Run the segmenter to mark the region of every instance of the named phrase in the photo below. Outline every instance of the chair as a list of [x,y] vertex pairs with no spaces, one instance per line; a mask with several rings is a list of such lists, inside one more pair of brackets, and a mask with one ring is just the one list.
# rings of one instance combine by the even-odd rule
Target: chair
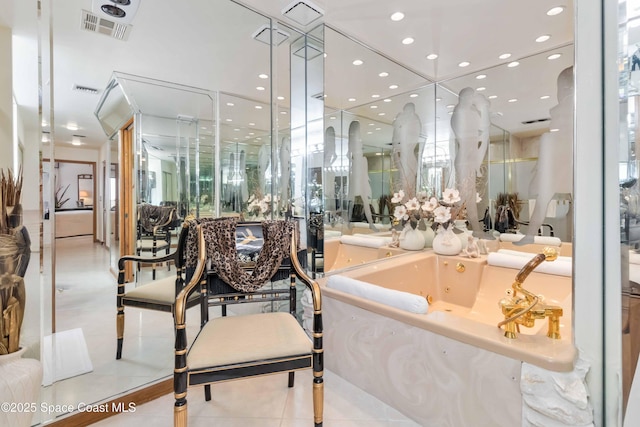
[[[176,336],[174,382],[175,405],[174,410],[174,426],[187,426],[187,391],[190,386],[204,385],[205,401],[211,400],[211,383],[288,371],[288,387],[294,387],[294,371],[313,368],[313,398],[315,426],[322,426],[323,390],[322,310],[319,285],[304,272],[298,257],[297,244],[298,234],[293,221],[265,221],[263,227],[264,244],[255,264],[242,266],[238,260],[235,243],[238,220],[234,218],[220,218],[203,222],[196,227],[198,252],[198,258],[193,277],[176,298],[175,329]],[[202,311],[205,315],[200,331],[187,350],[186,310],[190,296],[199,290],[203,294],[201,276],[222,278],[231,287],[229,293],[217,294],[208,291],[208,298],[201,300]],[[208,318],[208,307],[268,302],[289,300],[289,312],[271,312]],[[312,339],[308,337],[295,316],[296,294],[296,276],[310,289],[313,298],[314,316]],[[266,289],[262,286],[282,267],[285,257],[290,260],[289,287],[284,289]],[[206,263],[211,263],[212,271],[206,272]]]
[[[125,318],[124,307],[128,306],[165,312],[174,314],[175,304],[175,298],[185,285],[185,270],[184,266],[186,242],[188,236],[189,224],[187,220],[180,231],[176,251],[161,257],[150,258],[134,255],[122,256],[118,262],[119,272],[118,276],[117,297],[117,350],[116,359],[121,359],[123,343]],[[149,283],[138,286],[127,292],[125,288],[125,263],[130,262],[138,264],[152,262],[173,262],[176,267],[176,275],[156,280]],[[198,295],[194,294],[187,303],[187,308],[199,305]]]
[[[175,226],[175,220],[177,219],[176,208],[171,206],[156,206],[148,204],[141,204],[138,208],[137,235],[136,249],[139,256],[144,252],[151,252],[151,256],[155,259],[160,251],[165,250],[165,254],[169,254],[171,245],[171,231]],[[151,262],[152,266],[152,278],[155,279],[156,275],[156,264],[160,261],[156,260]],[[138,263],[138,270],[142,265]],[[170,263],[168,267],[170,270]]]

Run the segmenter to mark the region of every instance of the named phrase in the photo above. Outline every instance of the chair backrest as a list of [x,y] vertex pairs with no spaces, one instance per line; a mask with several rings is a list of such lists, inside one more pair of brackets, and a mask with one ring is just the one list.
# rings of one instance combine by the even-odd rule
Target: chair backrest
[[158,229],[171,226],[176,216],[176,208],[172,206],[157,206],[144,203],[138,206],[138,225],[141,233],[155,233]]

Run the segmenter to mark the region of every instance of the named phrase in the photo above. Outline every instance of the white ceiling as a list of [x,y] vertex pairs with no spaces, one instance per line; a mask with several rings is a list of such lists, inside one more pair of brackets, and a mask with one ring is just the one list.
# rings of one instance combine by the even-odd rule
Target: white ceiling
[[[374,55],[344,37],[327,39],[326,78],[326,106],[336,109],[357,107],[348,98],[355,97],[362,111],[371,105],[370,93],[377,87],[385,90],[389,82],[352,74],[366,70],[377,73],[394,65],[403,77],[395,93],[382,93],[382,97],[397,96],[430,81],[442,81],[454,94],[465,86],[486,87],[485,95],[498,95],[491,105],[496,124],[512,132],[525,134],[531,129],[542,129],[544,124],[522,125],[522,121],[544,118],[555,103],[555,79],[560,71],[573,63],[573,5],[571,1],[549,0],[524,1],[482,0],[316,0],[316,4],[325,10],[324,22],[341,33],[406,66],[405,70],[379,55]],[[275,95],[283,96],[282,110],[288,105],[288,44],[277,49],[277,79],[261,80],[258,73],[269,73],[269,47],[251,39],[251,34],[269,20],[227,1],[192,0],[179,2],[164,0],[141,0],[128,41],[122,41],[81,30],[81,9],[92,10],[92,0],[53,1],[53,77],[56,144],[69,144],[75,134],[85,135],[82,141],[91,147],[102,144],[106,138],[93,114],[100,96],[71,91],[74,84],[104,89],[115,71],[211,90],[221,90],[258,102],[268,103],[270,81]],[[37,113],[37,38],[35,0],[19,1],[0,0],[3,13],[0,18],[14,28],[14,83],[16,96],[30,124]],[[279,13],[291,0],[242,0],[246,4],[293,27],[285,29],[295,38],[294,24]],[[242,133],[251,132],[250,120],[221,108],[221,119],[231,118],[230,129],[238,123]],[[358,69],[350,64],[359,50],[365,56],[365,65]],[[559,16],[546,16],[547,9],[562,4],[566,9]],[[389,104],[390,112],[384,119],[389,124],[400,107]],[[398,22],[391,21],[390,14],[403,11],[406,17]],[[545,56],[557,51],[563,54],[559,60],[549,61]],[[552,37],[540,44],[534,40],[544,33]],[[518,59],[521,67],[507,68],[505,64]],[[404,46],[400,40],[410,36],[416,41]],[[488,76],[481,82],[474,77],[481,71]],[[509,60],[497,59],[501,53],[511,53]],[[430,52],[440,55],[436,60],[425,59]],[[78,124],[78,130],[66,129],[68,123]],[[471,64],[464,68],[457,66],[463,60]],[[50,82],[45,82],[44,95],[48,94]],[[519,98],[517,103],[505,103],[509,98]],[[301,30],[307,31],[316,26],[319,21]],[[286,116],[282,116],[280,126],[286,126]],[[266,91],[256,91],[257,86],[266,87]],[[541,95],[549,95],[550,99],[540,100]]]

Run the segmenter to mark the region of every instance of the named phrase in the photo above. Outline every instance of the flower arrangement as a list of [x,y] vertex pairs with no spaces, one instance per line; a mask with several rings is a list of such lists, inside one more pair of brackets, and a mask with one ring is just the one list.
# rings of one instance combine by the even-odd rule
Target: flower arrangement
[[433,221],[433,227],[440,225],[446,229],[456,220],[465,219],[465,205],[460,203],[461,199],[458,190],[447,188],[443,192],[441,201],[434,197],[429,197],[426,191],[418,192],[416,196],[405,201],[405,194],[403,190],[399,190],[391,199],[392,203],[399,203],[394,209],[394,214],[395,222],[404,225],[408,223],[414,230],[421,219]]
[[267,194],[263,197],[257,194],[252,194],[248,201],[247,210],[250,216],[257,217],[261,215],[264,216],[270,215],[272,211],[272,203],[278,204],[279,200],[279,196],[272,197],[271,194]]

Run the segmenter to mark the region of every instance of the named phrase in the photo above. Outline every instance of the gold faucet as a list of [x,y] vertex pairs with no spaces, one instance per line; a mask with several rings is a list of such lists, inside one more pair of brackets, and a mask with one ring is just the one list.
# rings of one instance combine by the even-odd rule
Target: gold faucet
[[[504,298],[499,302],[505,319],[497,324],[499,328],[504,325],[505,337],[513,339],[517,337],[516,332],[520,332],[519,325],[527,327],[533,327],[536,319],[543,319],[548,317],[548,330],[547,337],[555,339],[561,339],[559,328],[560,324],[560,317],[563,313],[562,307],[547,305],[542,302],[540,297],[528,291],[521,286],[528,276],[538,265],[544,261],[553,261],[557,259],[558,254],[554,248],[546,247],[541,254],[538,254],[529,261],[517,274],[514,283],[512,284],[513,294],[508,298]],[[518,296],[519,292],[523,296]]]

